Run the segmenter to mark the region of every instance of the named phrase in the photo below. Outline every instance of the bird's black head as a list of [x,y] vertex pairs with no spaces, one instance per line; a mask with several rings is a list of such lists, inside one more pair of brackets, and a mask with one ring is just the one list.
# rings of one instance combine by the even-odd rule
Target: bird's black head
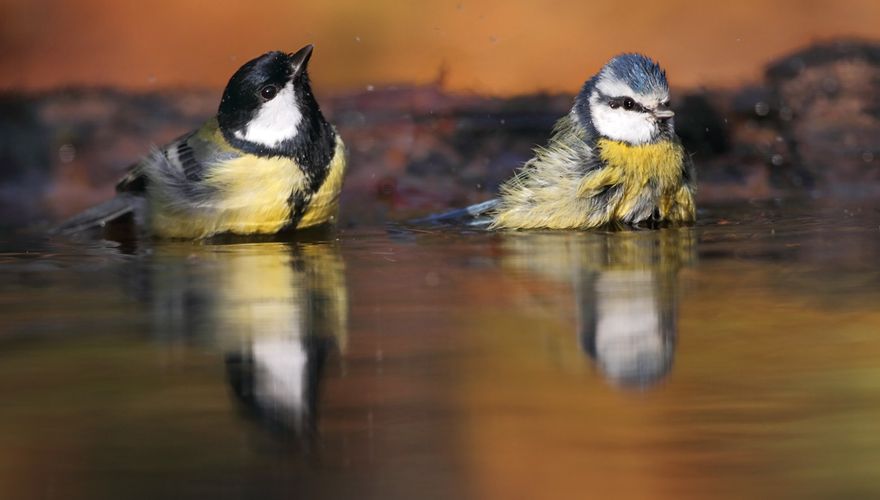
[[333,138],[332,128],[327,124],[313,95],[308,76],[307,66],[313,50],[313,45],[307,45],[295,53],[287,54],[277,51],[268,52],[246,63],[234,73],[225,89],[217,115],[219,126],[225,137],[231,144],[247,152],[264,156],[299,156],[299,150],[318,141]]

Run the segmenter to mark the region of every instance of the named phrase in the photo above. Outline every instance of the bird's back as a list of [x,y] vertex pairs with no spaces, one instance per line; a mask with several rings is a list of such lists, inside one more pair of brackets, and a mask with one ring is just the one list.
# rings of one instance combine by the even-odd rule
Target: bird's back
[[536,155],[513,177],[502,185],[499,204],[494,212],[492,227],[514,229],[563,229],[593,227],[606,223],[609,216],[595,197],[582,197],[577,194],[583,179],[601,169],[593,150],[583,139],[585,132],[573,115],[569,114],[559,120],[547,146],[536,150]]

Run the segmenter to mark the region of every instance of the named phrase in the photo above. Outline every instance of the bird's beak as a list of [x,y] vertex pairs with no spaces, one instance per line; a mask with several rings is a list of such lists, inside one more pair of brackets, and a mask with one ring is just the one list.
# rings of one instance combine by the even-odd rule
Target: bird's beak
[[291,67],[293,68],[293,73],[291,78],[294,78],[300,74],[306,68],[314,48],[313,44],[308,44],[295,53],[289,55]]
[[665,110],[655,109],[653,112],[653,114],[656,118],[661,119],[667,119],[672,118],[675,114],[672,110],[664,109]]

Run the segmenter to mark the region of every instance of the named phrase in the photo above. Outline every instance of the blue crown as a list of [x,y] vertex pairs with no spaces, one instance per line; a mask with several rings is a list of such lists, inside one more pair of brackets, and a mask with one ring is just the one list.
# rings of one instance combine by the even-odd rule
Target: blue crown
[[639,93],[646,94],[656,90],[668,91],[668,84],[665,72],[654,60],[640,54],[630,53],[616,56],[603,67],[602,73],[609,73],[616,78],[625,82],[634,90]]

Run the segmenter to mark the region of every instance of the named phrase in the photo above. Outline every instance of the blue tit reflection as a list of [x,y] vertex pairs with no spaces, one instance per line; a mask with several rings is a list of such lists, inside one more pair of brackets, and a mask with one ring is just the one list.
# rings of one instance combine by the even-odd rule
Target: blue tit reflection
[[512,251],[506,260],[517,268],[546,279],[570,282],[574,291],[578,341],[582,349],[594,362],[599,373],[612,384],[619,387],[646,388],[658,382],[670,373],[673,363],[677,333],[677,319],[678,273],[681,268],[692,264],[694,252],[693,228],[667,228],[653,231],[623,231],[574,233],[512,234],[505,240],[505,247]]
[[608,380],[618,385],[642,387],[650,385],[662,379],[671,369],[674,357],[677,311],[672,297],[660,293],[661,282],[666,276],[650,271],[625,271],[617,270],[598,273],[579,284],[578,297],[579,302],[578,329],[582,347],[596,362],[598,368]]

